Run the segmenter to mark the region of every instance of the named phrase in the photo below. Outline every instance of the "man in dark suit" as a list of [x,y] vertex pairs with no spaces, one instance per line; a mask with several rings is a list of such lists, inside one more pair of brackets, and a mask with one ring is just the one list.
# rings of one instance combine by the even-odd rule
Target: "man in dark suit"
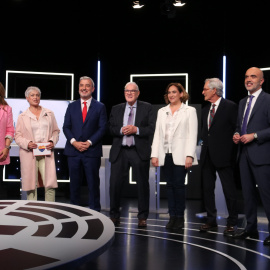
[[[266,214],[268,221],[270,220],[270,95],[266,93],[262,90],[262,85],[264,81],[263,72],[258,68],[253,67],[247,70],[245,76],[245,86],[248,92],[248,96],[240,101],[236,132],[232,139],[236,144],[240,144],[240,157],[239,162],[242,187],[245,205],[245,213],[247,221],[246,229],[236,234],[234,238],[244,239],[248,237],[258,238],[257,221],[257,190],[256,185],[258,185],[258,189]],[[270,246],[270,235],[264,241],[264,245]]]
[[113,107],[110,115],[109,124],[110,133],[113,137],[112,147],[110,153],[111,170],[110,185],[110,216],[115,225],[120,224],[120,200],[123,181],[129,179],[129,172],[131,166],[134,174],[138,189],[138,226],[143,227],[147,226],[146,222],[149,212],[149,170],[152,138],[154,131],[155,123],[152,106],[148,103],[137,100],[140,93],[137,83],[130,82],[125,85],[124,92],[126,102]]
[[233,167],[235,164],[236,148],[232,141],[232,138],[235,130],[237,118],[237,113],[238,109],[236,104],[231,101],[222,98],[223,92],[223,84],[219,79],[216,78],[206,79],[202,94],[203,94],[206,101],[210,103],[202,109],[202,138],[203,142],[200,159],[201,161],[202,171],[203,191],[204,203],[207,213],[207,222],[200,227],[200,231],[208,231],[217,227],[216,216],[217,218],[217,210],[215,204],[215,193],[214,195],[216,177],[216,173],[218,173],[222,186],[229,215],[227,219],[227,226],[224,231],[224,235],[233,236],[236,230],[238,217],[237,210],[237,191],[234,176]]
[[92,98],[92,94],[94,91],[94,83],[92,79],[86,76],[80,78],[79,89],[80,99],[77,100],[69,104],[65,116],[63,127],[63,131],[67,139],[64,154],[68,156],[68,162],[70,178],[70,200],[72,204],[79,205],[80,203],[80,189],[83,176],[84,174],[87,181],[89,193],[89,207],[94,210],[99,211],[101,210],[100,201],[100,194],[99,185],[100,187],[99,171],[101,162],[102,150],[102,139],[106,131],[107,125],[107,117],[105,105]]

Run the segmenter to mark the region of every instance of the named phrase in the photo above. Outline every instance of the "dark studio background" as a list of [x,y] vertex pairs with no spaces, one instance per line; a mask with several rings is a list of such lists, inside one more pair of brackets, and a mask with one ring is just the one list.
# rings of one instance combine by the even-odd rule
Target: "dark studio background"
[[[0,19],[1,32],[0,43],[0,81],[5,85],[6,70],[36,71],[74,73],[75,77],[74,83],[75,99],[79,97],[77,89],[79,78],[84,75],[91,76],[96,82],[97,72],[97,60],[101,60],[101,101],[106,105],[108,116],[112,106],[124,101],[123,90],[125,83],[129,81],[130,74],[181,73],[189,73],[189,84],[190,104],[204,104],[202,90],[205,78],[214,77],[222,78],[222,58],[225,53],[227,60],[227,98],[237,102],[247,94],[244,85],[244,73],[250,67],[255,66],[263,68],[270,66],[268,37],[269,33],[269,14],[268,1],[224,1],[202,0],[187,0],[186,5],[171,12],[166,11],[165,0],[146,0],[143,9],[133,10],[131,0],[101,1],[23,0],[1,0],[0,7],[1,14]],[[52,78],[48,81],[35,77],[17,78],[10,90],[11,97],[23,98],[26,87],[32,85],[40,87],[43,99],[69,99],[70,87],[69,82]],[[170,81],[166,81],[158,80],[138,80],[141,92],[140,99],[155,104],[164,104],[163,96],[165,88]],[[269,92],[269,70],[265,75],[264,91]],[[111,138],[107,135],[103,144],[111,144]]]

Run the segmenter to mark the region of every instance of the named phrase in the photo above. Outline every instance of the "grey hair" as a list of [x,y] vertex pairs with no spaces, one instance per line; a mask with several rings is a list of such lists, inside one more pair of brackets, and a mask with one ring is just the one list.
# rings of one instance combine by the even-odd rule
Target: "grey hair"
[[41,98],[41,91],[38,87],[32,86],[31,86],[27,88],[25,92],[25,96],[26,98],[29,97],[30,92],[35,91],[37,91],[39,94]]
[[92,82],[92,86],[95,87],[95,85],[93,79],[87,76],[82,76],[79,81],[84,80],[90,80]]
[[218,91],[216,91],[217,96],[222,97],[223,95],[223,84],[221,80],[217,78],[210,78],[205,80],[205,84],[208,80],[209,84],[209,87],[212,91],[214,88]]
[[124,88],[125,89],[127,85],[132,84],[134,84],[138,91],[140,91],[138,85],[134,82],[130,82],[126,83],[126,84]]

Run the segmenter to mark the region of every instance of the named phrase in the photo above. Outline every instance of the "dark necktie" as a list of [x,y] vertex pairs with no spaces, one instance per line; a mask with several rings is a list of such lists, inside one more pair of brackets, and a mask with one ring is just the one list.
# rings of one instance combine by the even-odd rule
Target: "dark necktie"
[[215,106],[217,105],[213,104],[212,105],[212,109],[210,110],[209,125],[209,129],[211,125],[215,114]]
[[248,103],[246,111],[244,117],[242,124],[241,133],[241,135],[243,135],[247,133],[247,129],[248,117],[250,112],[252,100],[254,96],[252,95],[250,95],[249,99],[249,103]]
[[87,109],[86,102],[83,102],[84,105],[82,113],[83,121],[84,123],[87,113]]
[[[133,111],[133,107],[130,107],[130,113],[129,113],[127,125],[133,125],[134,114]],[[133,135],[130,135],[126,137],[126,145],[131,146],[133,145]]]

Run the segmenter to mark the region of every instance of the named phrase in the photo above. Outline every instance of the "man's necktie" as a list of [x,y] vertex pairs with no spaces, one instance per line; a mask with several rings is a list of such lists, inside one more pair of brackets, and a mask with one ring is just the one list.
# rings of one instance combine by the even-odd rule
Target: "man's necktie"
[[211,125],[215,114],[215,106],[217,105],[213,104],[212,105],[212,109],[210,110],[209,125],[209,129]]
[[243,135],[247,133],[247,129],[248,117],[250,112],[252,100],[254,96],[252,95],[250,95],[249,99],[249,103],[248,103],[246,111],[244,117],[242,124],[241,133],[241,135]]
[[[129,113],[127,125],[133,125],[134,118],[133,107],[130,107],[130,113]],[[130,135],[126,137],[126,145],[131,146],[133,145],[133,135]]]
[[86,103],[88,102],[83,102],[84,105],[82,113],[83,121],[84,123],[87,113],[87,108]]

